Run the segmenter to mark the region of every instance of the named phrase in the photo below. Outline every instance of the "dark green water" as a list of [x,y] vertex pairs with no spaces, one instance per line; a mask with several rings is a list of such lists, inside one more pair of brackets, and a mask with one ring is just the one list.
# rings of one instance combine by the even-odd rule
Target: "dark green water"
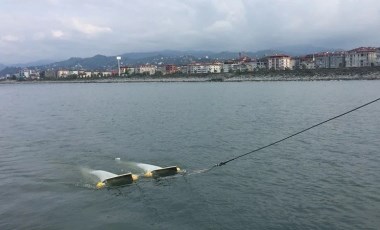
[[380,102],[365,108],[277,145],[205,173],[178,176],[159,180],[142,180],[135,184],[120,189],[98,190],[80,173],[83,167],[119,173],[129,170],[114,162],[114,158],[164,166],[176,165],[192,173],[269,143],[374,99],[380,96],[380,81],[351,81],[347,82],[282,82],[260,83],[159,83],[115,84],[40,84],[0,85],[0,229],[380,229]]

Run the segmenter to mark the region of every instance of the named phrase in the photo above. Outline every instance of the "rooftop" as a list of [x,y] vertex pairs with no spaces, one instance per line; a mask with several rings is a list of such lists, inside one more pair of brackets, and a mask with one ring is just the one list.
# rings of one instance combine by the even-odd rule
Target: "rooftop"
[[377,49],[374,47],[361,47],[354,49],[347,52],[355,52],[359,53],[366,52],[376,52]]
[[281,54],[276,54],[274,55],[268,56],[268,58],[290,58],[290,56],[289,55]]

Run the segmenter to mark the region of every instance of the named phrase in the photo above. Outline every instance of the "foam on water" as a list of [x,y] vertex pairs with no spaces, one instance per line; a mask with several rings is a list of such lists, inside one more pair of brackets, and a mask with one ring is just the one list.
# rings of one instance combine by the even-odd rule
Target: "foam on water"
[[[134,173],[143,173],[150,172],[155,170],[162,169],[162,167],[154,165],[144,163],[128,161],[123,161],[119,158],[115,158],[115,161],[125,166]],[[180,174],[183,175],[189,176],[192,175],[205,173],[211,170],[213,168],[208,168],[206,169],[201,169],[189,171],[182,169]]]
[[91,174],[96,176],[97,177],[102,181],[106,180],[110,178],[118,176],[117,174],[111,173],[106,171],[100,170],[94,170],[90,172]]
[[[95,177],[99,180],[102,181],[119,175],[107,171],[101,170],[95,170],[87,168],[81,168],[81,171],[84,178],[87,179],[91,180],[92,179]],[[93,182],[97,182],[99,181],[95,181]]]
[[132,170],[133,173],[134,169],[136,172],[134,173],[141,173],[155,170],[160,169],[162,169],[162,167],[149,164],[142,163],[129,161],[121,161],[121,159],[119,158],[115,158],[116,162],[120,163],[128,167]]
[[146,171],[153,171],[158,169],[162,169],[163,168],[158,166],[142,163],[136,163],[136,166],[141,168],[142,169]]
[[95,189],[96,189],[96,186],[92,184],[82,183],[75,183],[74,186],[81,188],[92,189],[90,190]]
[[205,173],[211,170],[212,169],[197,169],[199,170],[195,170],[187,172],[186,170],[181,170],[184,172],[182,173],[186,173],[183,175],[188,175],[186,176],[192,175]]

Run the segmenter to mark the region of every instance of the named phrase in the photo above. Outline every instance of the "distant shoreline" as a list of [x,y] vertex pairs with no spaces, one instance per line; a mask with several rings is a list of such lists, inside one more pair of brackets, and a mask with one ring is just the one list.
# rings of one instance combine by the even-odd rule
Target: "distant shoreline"
[[340,75],[316,76],[278,75],[262,75],[258,76],[246,75],[215,75],[198,76],[180,77],[149,77],[127,78],[120,78],[86,79],[72,79],[68,80],[64,79],[56,80],[32,80],[24,81],[10,80],[6,80],[0,81],[0,84],[26,84],[63,83],[136,83],[159,82],[168,82],[166,83],[175,82],[262,82],[285,81],[337,81],[360,80],[380,80],[380,73],[370,73],[372,74],[358,75],[360,74],[350,75]]

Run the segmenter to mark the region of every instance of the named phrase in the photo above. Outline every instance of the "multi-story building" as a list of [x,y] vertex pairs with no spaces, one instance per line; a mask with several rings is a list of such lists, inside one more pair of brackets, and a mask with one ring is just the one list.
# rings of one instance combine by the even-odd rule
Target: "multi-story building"
[[83,77],[87,78],[91,78],[92,76],[92,72],[90,71],[85,71]]
[[267,57],[268,67],[268,69],[280,70],[291,69],[291,57],[287,55],[281,54],[277,55],[275,55]]
[[99,71],[92,71],[91,77],[101,77],[101,76]]
[[27,79],[30,78],[30,71],[27,69],[23,69],[19,71],[18,77],[21,78]]
[[57,71],[56,71],[53,69],[48,69],[44,71],[43,72],[44,77],[48,79],[52,79],[57,78]]
[[297,68],[297,62],[296,58],[294,58],[292,57],[290,61],[290,65],[292,70]]
[[345,61],[346,52],[345,51],[341,51],[339,52],[334,52],[330,53],[329,60],[330,61],[329,68],[342,68],[346,66]]
[[142,65],[135,68],[135,73],[140,74],[154,75],[156,71],[157,67],[152,65]]
[[110,71],[102,71],[101,74],[103,77],[111,77],[112,76],[112,72]]
[[266,61],[263,59],[253,59],[250,61],[245,63],[248,71],[253,71],[261,69],[265,69],[266,67]]
[[314,55],[314,60],[315,68],[329,68],[330,63],[329,56],[329,52],[321,52],[323,53],[318,53]]
[[122,75],[125,74],[129,75],[137,73],[135,71],[136,68],[127,66],[123,66],[119,68],[121,69],[120,70]]
[[346,52],[324,52],[322,53],[318,53],[314,55],[315,57],[315,68],[341,68],[345,67],[345,58]]
[[[189,74],[198,74],[217,73],[221,73],[222,67],[222,63],[215,62],[217,63],[195,63],[189,64],[187,67],[187,71],[185,71]],[[184,72],[183,70],[182,68],[182,72]]]
[[208,69],[208,71],[207,69],[208,73],[221,73],[222,68],[223,64],[218,62],[214,63],[206,64],[206,65]]
[[251,71],[251,67],[249,63],[250,62],[240,62],[242,63],[238,63],[235,67],[235,71],[244,72],[246,72]]
[[296,69],[315,69],[315,58],[313,54],[312,54],[310,55],[309,55],[298,57],[293,58],[293,68]]
[[168,65],[166,65],[165,68],[165,73],[168,74],[173,74],[179,71],[178,70],[178,69],[176,65],[170,64]]
[[194,64],[189,64],[188,67],[188,71],[186,71],[190,74],[203,74],[208,73],[208,68],[207,70],[206,65],[199,63],[192,63]]
[[377,49],[372,47],[361,47],[348,51],[345,57],[346,68],[347,67],[364,67],[375,66],[377,62]]
[[65,78],[69,76],[69,72],[71,71],[67,70],[58,70],[57,73],[57,78]]
[[78,76],[79,75],[79,71],[75,70],[69,70],[69,71],[68,75],[71,76],[75,75]]
[[85,71],[83,70],[79,70],[78,73],[78,78],[84,78],[85,76]]
[[255,68],[260,69],[266,69],[267,67],[267,61],[264,59],[258,59],[256,65],[258,66]]
[[184,74],[188,74],[189,73],[188,70],[188,66],[186,65],[184,65],[180,67],[180,72]]
[[223,64],[223,72],[225,73],[232,72],[236,70],[236,66],[239,64],[234,61],[225,61]]
[[252,60],[249,62],[245,63],[247,68],[247,71],[252,72],[256,70],[257,68],[257,62],[256,60]]
[[157,65],[156,73],[161,73],[162,75],[166,75],[167,74],[166,71],[166,66],[164,65],[159,65],[158,67]]

